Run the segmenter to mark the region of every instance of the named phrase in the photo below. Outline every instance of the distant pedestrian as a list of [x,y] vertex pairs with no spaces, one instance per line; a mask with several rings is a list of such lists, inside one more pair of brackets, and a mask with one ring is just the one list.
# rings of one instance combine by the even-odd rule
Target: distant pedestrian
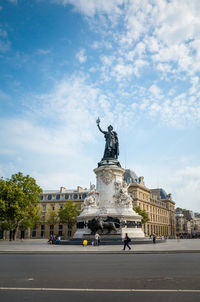
[[129,244],[131,241],[130,237],[129,239],[127,232],[124,240],[124,246],[123,250],[125,250],[126,246],[130,249],[128,250],[131,250],[131,246],[130,248]]
[[100,242],[100,236],[97,232],[95,235],[95,240],[94,244],[95,246],[99,246]]
[[52,242],[52,244],[56,244],[57,236],[55,235],[53,235]]
[[155,245],[156,241],[156,235],[154,233],[153,238],[153,242]]
[[53,240],[53,238],[52,233],[49,238],[49,242],[48,240],[49,244],[52,244]]
[[59,235],[56,240],[56,244],[60,244],[61,242],[61,237]]

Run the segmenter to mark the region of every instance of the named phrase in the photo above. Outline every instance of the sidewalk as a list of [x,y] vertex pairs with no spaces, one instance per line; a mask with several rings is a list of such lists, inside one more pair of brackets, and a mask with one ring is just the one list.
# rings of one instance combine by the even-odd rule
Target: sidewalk
[[143,244],[131,245],[131,251],[128,250],[124,251],[122,250],[123,246],[115,245],[94,246],[90,246],[84,247],[81,245],[52,245],[48,244],[46,239],[27,239],[22,241],[18,240],[14,242],[15,241],[8,241],[0,240],[0,254],[5,253],[34,253],[39,254],[43,253],[48,254],[48,253],[52,254],[62,253],[60,254],[74,253],[72,254],[79,253],[102,253],[114,254],[127,253],[139,253],[143,254],[148,253],[152,254],[161,253],[200,253],[200,239],[182,239],[178,240],[174,239],[169,239],[163,243],[155,244]]

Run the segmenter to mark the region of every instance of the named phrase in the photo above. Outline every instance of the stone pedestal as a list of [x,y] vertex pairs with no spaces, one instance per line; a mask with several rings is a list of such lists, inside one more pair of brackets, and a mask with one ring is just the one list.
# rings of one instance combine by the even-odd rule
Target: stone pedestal
[[[84,209],[78,217],[77,230],[73,238],[85,238],[93,233],[91,229],[91,221],[98,219],[104,226],[110,224],[111,230],[100,230],[98,233],[111,238],[124,238],[126,233],[132,238],[144,238],[145,236],[141,226],[141,216],[136,213],[132,208],[132,199],[128,193],[128,186],[123,180],[124,169],[119,166],[111,164],[104,164],[95,169],[94,172],[96,175],[96,191],[94,185],[91,186],[90,191],[84,201]],[[112,228],[113,222],[116,228]]]

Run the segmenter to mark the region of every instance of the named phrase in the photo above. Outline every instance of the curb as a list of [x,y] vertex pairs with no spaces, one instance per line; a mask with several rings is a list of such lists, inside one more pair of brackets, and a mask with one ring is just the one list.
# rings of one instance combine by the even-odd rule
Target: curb
[[72,254],[70,255],[79,254],[122,254],[180,254],[191,253],[189,254],[196,253],[200,253],[200,250],[184,250],[164,251],[130,251],[126,250],[128,251],[0,251],[0,255],[3,254],[46,254],[52,255],[55,254]]

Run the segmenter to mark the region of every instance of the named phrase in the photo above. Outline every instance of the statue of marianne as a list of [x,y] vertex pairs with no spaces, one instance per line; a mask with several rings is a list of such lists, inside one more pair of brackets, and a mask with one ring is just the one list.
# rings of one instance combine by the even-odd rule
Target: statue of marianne
[[112,125],[108,126],[108,131],[103,131],[100,126],[99,123],[100,123],[100,119],[98,118],[96,121],[98,128],[104,135],[106,141],[104,154],[103,159],[110,158],[117,159],[119,154],[119,144],[117,134],[113,129]]

